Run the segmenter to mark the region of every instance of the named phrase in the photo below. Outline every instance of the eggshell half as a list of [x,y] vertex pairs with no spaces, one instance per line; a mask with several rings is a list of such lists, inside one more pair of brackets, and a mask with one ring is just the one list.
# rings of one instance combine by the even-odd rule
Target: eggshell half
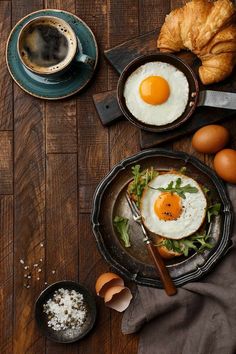
[[106,306],[115,310],[119,312],[122,312],[126,310],[129,305],[132,298],[133,297],[129,288],[122,286],[115,286],[110,288],[106,291],[104,299]]
[[107,272],[102,274],[101,274],[97,280],[96,283],[95,287],[97,295],[103,297],[108,289],[111,287],[116,286],[124,286],[124,282],[123,279],[116,274],[111,272]]

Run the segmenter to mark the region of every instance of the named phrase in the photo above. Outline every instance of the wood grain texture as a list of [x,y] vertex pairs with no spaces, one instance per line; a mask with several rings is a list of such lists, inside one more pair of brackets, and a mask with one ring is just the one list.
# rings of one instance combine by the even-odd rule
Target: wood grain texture
[[6,43],[11,27],[11,2],[7,1],[0,1],[0,31],[1,35],[0,48],[0,130],[13,130],[13,112],[12,108],[13,106],[12,93],[13,85],[12,81],[9,76],[7,69],[6,61],[5,56],[6,47]]
[[[47,283],[50,284],[58,280],[67,279],[78,281],[78,247],[77,224],[77,154],[49,154],[47,158],[47,164],[46,173],[47,177],[46,190],[46,278]],[[72,345],[67,346],[66,351],[63,346],[47,341],[47,354],[62,353],[72,354],[77,353],[76,347]]]
[[24,288],[24,270],[19,261],[23,259],[30,268],[42,258],[44,260],[45,253],[44,248],[40,246],[40,243],[45,241],[45,183],[44,148],[45,144],[44,140],[43,109],[42,104],[23,93],[20,89],[15,87],[15,154],[14,158],[15,170],[15,229],[14,252],[14,267],[15,271],[14,280],[14,304],[15,308],[14,325],[14,354],[31,353],[44,353],[44,339],[37,330],[33,310],[34,302],[40,291],[44,286],[44,261],[41,267],[43,270],[40,276],[40,281],[33,280],[30,289]]
[[[109,47],[115,46],[126,40],[139,34],[139,5],[137,0],[130,1],[128,6],[126,0],[116,1],[112,0],[109,2],[108,19]],[[137,152],[139,149],[138,129],[125,120],[110,127],[109,135],[110,145],[110,167],[122,159]],[[109,68],[109,90],[112,90],[116,88],[118,76],[117,75],[112,68]],[[117,28],[123,28],[123,31],[117,31]]]
[[76,115],[76,103],[75,99],[68,99],[61,102],[47,102],[46,107],[46,124],[47,142],[46,140],[47,153],[73,153],[77,151],[77,138]]
[[[14,246],[14,339],[13,354],[20,354],[24,353],[31,354],[39,354],[44,353],[45,345],[45,340],[38,330],[35,322],[33,309],[35,300],[39,293],[44,288],[44,264],[45,248],[40,246],[40,243],[45,241],[45,164],[44,160],[45,150],[44,123],[43,115],[44,113],[44,104],[39,100],[33,98],[14,85],[14,158],[15,174],[14,178],[15,194],[15,223],[14,227],[15,233]],[[13,23],[15,23],[23,16],[32,11],[38,10],[44,6],[41,0],[33,0],[29,2],[22,0],[15,0],[12,9],[12,15]],[[29,289],[24,287],[24,267],[19,263],[20,259],[24,259],[26,265],[31,268],[35,263],[39,263],[39,259],[43,260],[41,268],[40,281],[38,281],[34,278]]]
[[100,56],[99,63],[93,84],[87,88],[86,92],[82,93],[77,99],[78,140],[78,172],[79,194],[79,210],[82,212],[88,212],[91,210],[92,196],[97,184],[109,170],[109,158],[108,131],[104,129],[98,119],[94,105],[91,96],[96,93],[108,88],[107,83],[108,78],[107,71],[107,65],[101,54],[107,45],[108,37],[106,25],[107,19],[107,8],[106,3],[96,0],[89,0],[85,1],[76,1],[76,14],[84,20],[91,28],[95,34],[100,51]]
[[170,2],[165,0],[140,0],[139,3],[139,16],[140,30],[140,34],[143,34],[150,31],[154,31],[162,25],[165,19],[165,17],[170,11]]
[[[77,152],[77,138],[76,105],[76,101],[73,97],[68,99],[55,102],[51,101],[46,103],[46,139],[47,153],[72,153]],[[66,1],[58,0],[45,0],[45,8],[53,8],[60,9],[74,13],[75,11],[75,1],[73,0]]]
[[1,132],[0,130],[0,185],[0,194],[12,194],[13,192],[13,137],[12,132],[8,131]]
[[0,311],[1,315],[0,330],[0,354],[11,354],[13,349],[13,280],[13,196],[0,196]]
[[[139,2],[136,0],[129,1],[129,5],[125,0],[116,1],[113,0],[109,1],[108,18],[109,47],[115,46],[124,41],[139,34]],[[111,126],[109,131],[110,149],[110,168],[116,163],[122,159],[137,152],[139,149],[139,142],[138,129],[127,121],[121,121]],[[112,344],[111,351],[112,354],[125,353],[137,353],[137,338],[135,335],[129,336],[121,335],[117,336],[117,327],[121,329],[121,323],[122,315],[113,311],[111,313],[111,340]],[[109,90],[116,89],[117,81],[118,76],[111,67],[109,70]],[[125,30],[116,30],[119,28]]]
[[[96,296],[95,291],[95,283],[97,278],[100,274],[109,270],[107,265],[99,253],[95,248],[95,239],[91,230],[90,215],[84,215],[80,214],[79,219],[79,278],[80,282],[90,289],[94,296]],[[112,336],[118,335],[120,337],[120,330],[117,329],[116,333],[112,334],[110,327],[110,310],[105,307],[103,299],[96,297],[96,302],[98,314],[95,327],[91,334],[80,343],[79,348],[79,354],[89,354],[93,353],[100,354],[110,354],[112,350]],[[86,234],[86,245],[84,238]],[[118,350],[116,354],[121,354]]]
[[[95,34],[100,51],[99,63],[93,84],[82,94],[77,98],[78,140],[78,172],[79,194],[79,277],[80,282],[86,286],[94,292],[95,281],[97,276],[102,272],[107,271],[107,266],[98,253],[96,249],[95,241],[91,231],[90,215],[83,215],[91,210],[92,197],[95,188],[100,179],[109,171],[109,159],[108,130],[103,128],[98,119],[91,95],[104,89],[107,89],[107,65],[101,54],[107,45],[108,36],[106,27],[107,17],[107,7],[105,2],[88,0],[86,1],[76,1],[76,14],[82,18],[91,28]],[[101,354],[111,354],[110,325],[110,318],[109,311],[104,309],[104,305],[100,303],[98,307],[98,318],[94,329],[90,335],[82,341],[78,347],[78,354],[88,354],[92,353]]]

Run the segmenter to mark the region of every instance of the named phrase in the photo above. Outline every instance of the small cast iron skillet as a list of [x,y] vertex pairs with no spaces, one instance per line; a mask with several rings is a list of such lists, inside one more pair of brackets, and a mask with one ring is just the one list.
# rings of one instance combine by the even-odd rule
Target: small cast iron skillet
[[[121,74],[118,82],[117,89],[117,100],[120,108],[125,117],[132,123],[136,126],[140,128],[148,131],[157,132],[161,132],[170,130],[174,129],[178,127],[189,119],[193,113],[198,103],[199,93],[199,88],[198,81],[192,69],[182,60],[174,55],[162,53],[156,53],[139,57],[128,64]],[[135,118],[129,110],[126,105],[125,99],[123,93],[125,84],[128,78],[136,69],[145,64],[149,62],[163,62],[172,65],[182,72],[183,72],[187,79],[189,84],[189,98],[188,103],[184,112],[179,118],[171,123],[162,126],[150,125],[142,122]]]
[[[94,103],[103,125],[108,125],[124,116],[132,123],[136,126],[144,130],[154,132],[162,132],[172,130],[178,127],[189,119],[192,115],[197,107],[202,106],[215,107],[227,109],[236,109],[236,93],[226,92],[220,91],[199,89],[198,79],[190,67],[182,60],[180,58],[173,55],[159,52],[160,53],[145,55],[137,58],[127,65],[121,74],[116,90],[100,94],[93,96]],[[136,119],[128,109],[123,95],[125,84],[129,76],[138,68],[148,62],[164,62],[176,67],[176,68],[184,73],[189,83],[189,96],[185,111],[178,119],[171,123],[162,126],[146,124]]]

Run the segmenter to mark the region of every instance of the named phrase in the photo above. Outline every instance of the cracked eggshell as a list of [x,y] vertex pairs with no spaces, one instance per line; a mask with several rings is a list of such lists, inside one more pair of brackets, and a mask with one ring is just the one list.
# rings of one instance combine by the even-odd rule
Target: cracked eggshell
[[106,306],[115,310],[119,312],[122,312],[126,310],[129,305],[132,298],[133,297],[129,288],[122,286],[115,286],[108,289],[105,294],[104,299]]
[[96,294],[99,296],[104,297],[108,289],[112,287],[120,286],[124,287],[124,282],[122,278],[116,274],[111,272],[107,272],[100,275],[96,282],[95,288],[96,290]]

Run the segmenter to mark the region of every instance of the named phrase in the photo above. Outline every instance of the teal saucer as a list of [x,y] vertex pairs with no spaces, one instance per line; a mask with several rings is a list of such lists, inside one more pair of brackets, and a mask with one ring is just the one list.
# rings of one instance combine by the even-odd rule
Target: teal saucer
[[[9,71],[13,79],[23,90],[32,95],[44,99],[55,100],[65,98],[81,91],[89,82],[92,78],[97,64],[98,56],[98,49],[95,37],[90,28],[79,18],[73,14],[65,11],[57,10],[41,10],[28,15],[19,21],[12,30],[8,39],[6,53],[6,60]],[[88,65],[81,63],[74,63],[65,74],[56,79],[49,78],[44,78],[32,73],[24,67],[18,55],[17,48],[17,41],[20,30],[27,22],[42,15],[52,16],[61,18],[67,22],[73,28],[81,43],[84,55],[86,54],[95,60],[95,66],[93,71]]]

